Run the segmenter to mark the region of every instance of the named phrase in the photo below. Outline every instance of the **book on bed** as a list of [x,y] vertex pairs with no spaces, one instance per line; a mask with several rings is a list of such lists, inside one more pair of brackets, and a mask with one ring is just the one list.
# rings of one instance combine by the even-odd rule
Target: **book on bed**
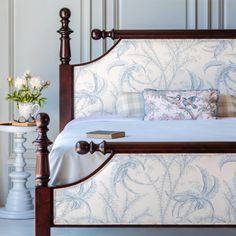
[[87,137],[88,138],[105,139],[111,139],[125,137],[125,132],[123,131],[114,131],[100,130],[96,130],[98,131],[94,131],[88,132],[86,133]]

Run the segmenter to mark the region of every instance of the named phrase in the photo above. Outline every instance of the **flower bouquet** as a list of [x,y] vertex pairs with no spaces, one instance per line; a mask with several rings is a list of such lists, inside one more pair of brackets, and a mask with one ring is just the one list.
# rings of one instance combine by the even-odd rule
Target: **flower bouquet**
[[47,99],[47,98],[43,97],[42,95],[42,91],[47,88],[50,84],[50,82],[48,81],[42,81],[40,77],[35,77],[31,75],[30,71],[26,71],[23,75],[24,76],[16,77],[15,79],[11,77],[8,78],[9,88],[10,86],[10,92],[7,96],[6,98],[7,100],[11,100],[17,103],[17,107],[18,107],[20,115],[19,120],[28,121],[38,112],[40,107],[42,107],[45,103]]

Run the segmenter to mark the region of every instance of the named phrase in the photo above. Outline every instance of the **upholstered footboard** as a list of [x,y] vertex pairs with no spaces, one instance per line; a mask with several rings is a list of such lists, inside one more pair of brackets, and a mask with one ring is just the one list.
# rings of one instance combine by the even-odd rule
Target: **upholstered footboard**
[[53,190],[54,199],[53,202],[53,224],[58,225],[64,224],[69,225],[171,225],[193,225],[236,224],[236,187],[235,183],[236,173],[236,154],[116,154],[105,166],[92,176],[78,184],[62,188],[57,188]]

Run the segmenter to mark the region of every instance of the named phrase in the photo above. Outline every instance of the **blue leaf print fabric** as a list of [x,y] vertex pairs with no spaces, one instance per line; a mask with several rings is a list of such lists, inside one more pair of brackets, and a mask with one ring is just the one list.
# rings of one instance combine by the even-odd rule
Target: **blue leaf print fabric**
[[221,94],[236,95],[236,56],[235,39],[187,39],[183,40],[179,39],[155,39],[151,40],[122,40],[106,56],[99,60],[83,66],[76,66],[74,69],[74,79],[75,85],[74,98],[75,118],[94,115],[110,115],[117,114],[116,105],[117,97],[123,92],[140,92],[147,88],[162,90],[188,90],[215,89],[219,90]]
[[188,224],[192,225],[205,224],[236,224],[236,156],[232,154],[137,154],[133,155],[121,154],[117,154],[113,158],[106,166],[91,178],[81,183],[70,187],[54,190],[54,221],[55,225],[66,224],[154,224]]

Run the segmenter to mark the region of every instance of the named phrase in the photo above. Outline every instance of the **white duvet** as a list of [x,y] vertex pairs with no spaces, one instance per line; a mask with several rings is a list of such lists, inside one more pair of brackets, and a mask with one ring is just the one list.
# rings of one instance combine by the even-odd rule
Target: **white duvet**
[[[86,138],[86,132],[98,130],[108,130],[125,131],[126,137],[117,139],[109,140],[118,142],[145,141],[150,142],[156,141],[161,142],[167,141],[171,142],[178,141],[236,141],[236,118],[231,118],[215,120],[186,120],[152,121],[146,121],[136,118],[102,117],[102,118],[91,117],[89,118],[84,118],[76,119],[68,123],[64,130],[60,133],[55,141],[49,158],[51,174],[50,179],[50,185],[56,185],[70,183],[74,182],[88,175],[100,165],[109,155],[104,156],[100,153],[82,155],[78,155],[75,151],[75,145],[78,141],[83,140],[91,141],[91,139]],[[96,144],[102,141],[101,139],[92,139]]]

